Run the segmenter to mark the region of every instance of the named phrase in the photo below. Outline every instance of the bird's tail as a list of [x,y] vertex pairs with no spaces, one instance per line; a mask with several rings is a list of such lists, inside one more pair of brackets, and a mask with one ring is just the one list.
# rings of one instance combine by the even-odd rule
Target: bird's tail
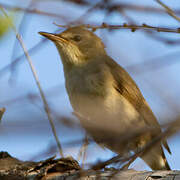
[[166,158],[162,148],[161,146],[157,146],[153,148],[144,155],[141,157],[148,165],[153,170],[171,170]]

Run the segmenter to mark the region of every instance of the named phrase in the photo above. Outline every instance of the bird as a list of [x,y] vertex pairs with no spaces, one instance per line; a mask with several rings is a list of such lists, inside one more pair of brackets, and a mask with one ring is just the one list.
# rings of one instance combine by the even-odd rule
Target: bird
[[[124,155],[129,152],[136,152],[136,150],[141,149],[161,133],[161,128],[156,118],[147,102],[143,96],[138,86],[125,69],[121,66],[107,54],[105,45],[101,39],[95,33],[84,26],[74,26],[68,28],[62,32],[57,34],[44,32],[39,32],[39,34],[52,41],[55,45],[58,51],[62,61],[65,79],[65,84],[68,96],[73,109],[80,121],[80,123],[85,130],[94,140],[98,144],[102,147],[107,148],[116,153],[122,155]],[[163,140],[162,142],[153,147],[146,153],[139,157],[153,170],[170,170],[170,167],[165,156],[164,151],[162,146],[164,146],[171,155],[171,152],[166,140]],[[137,134],[144,129],[144,133]],[[153,127],[156,127],[152,130],[147,129]]]

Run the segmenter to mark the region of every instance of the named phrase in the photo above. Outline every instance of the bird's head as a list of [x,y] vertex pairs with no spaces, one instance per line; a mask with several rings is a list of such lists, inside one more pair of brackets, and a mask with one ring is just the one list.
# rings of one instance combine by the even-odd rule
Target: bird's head
[[43,32],[38,32],[42,35],[54,42],[61,56],[63,63],[71,64],[76,65],[80,65],[85,63],[90,60],[97,59],[98,56],[102,56],[105,52],[104,45],[99,37],[97,36],[92,32],[81,26],[75,26],[77,27],[72,27],[59,34],[55,34]]

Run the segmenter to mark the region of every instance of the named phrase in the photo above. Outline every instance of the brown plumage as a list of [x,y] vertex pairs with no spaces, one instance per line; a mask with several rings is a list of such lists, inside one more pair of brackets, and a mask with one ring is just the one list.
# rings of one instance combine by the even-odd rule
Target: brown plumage
[[[142,147],[152,140],[155,137],[161,133],[161,129],[152,111],[148,105],[136,84],[127,72],[111,58],[106,53],[104,45],[99,37],[98,37],[93,33],[82,27],[73,27],[68,29],[60,34],[53,34],[41,32],[40,34],[46,37],[54,42],[60,54],[64,69],[66,83],[66,87],[72,107],[77,114],[79,114],[79,118],[82,125],[85,129],[94,139],[98,143],[102,146],[108,147],[108,148],[117,153],[123,154]],[[161,144],[154,147],[147,153],[141,157],[153,170],[170,169],[164,154]],[[127,137],[133,133],[137,134],[142,128],[152,127],[153,125],[156,129],[127,140]],[[171,152],[165,140],[162,143],[169,153]]]

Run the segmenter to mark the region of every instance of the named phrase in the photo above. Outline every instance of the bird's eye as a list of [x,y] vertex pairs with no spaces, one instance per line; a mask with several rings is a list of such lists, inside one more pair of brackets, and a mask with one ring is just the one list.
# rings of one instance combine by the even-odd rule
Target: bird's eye
[[76,34],[73,38],[73,40],[77,42],[81,40],[81,36],[77,35]]

